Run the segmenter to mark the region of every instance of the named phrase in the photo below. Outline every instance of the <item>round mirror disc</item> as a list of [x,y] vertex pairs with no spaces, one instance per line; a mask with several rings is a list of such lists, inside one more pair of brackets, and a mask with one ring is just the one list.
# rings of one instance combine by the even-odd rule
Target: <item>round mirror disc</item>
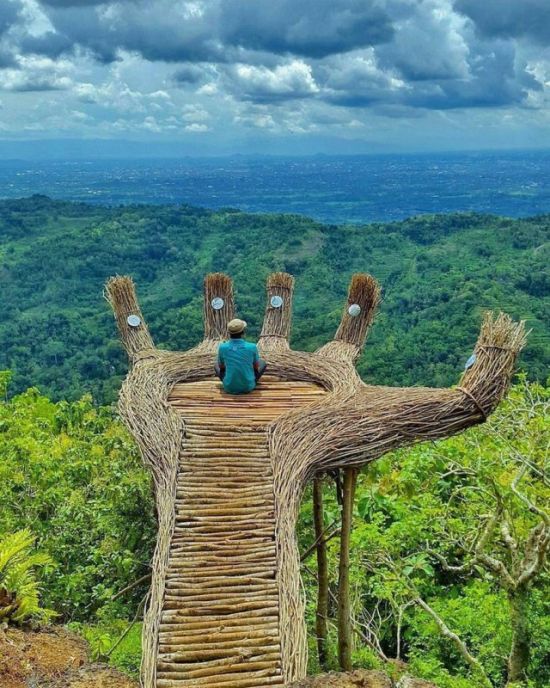
[[466,362],[465,367],[466,370],[473,366],[476,360],[476,354],[472,354],[468,359]]
[[128,316],[127,321],[128,325],[134,328],[139,327],[141,323],[141,320],[139,316],[134,314],[132,314]]

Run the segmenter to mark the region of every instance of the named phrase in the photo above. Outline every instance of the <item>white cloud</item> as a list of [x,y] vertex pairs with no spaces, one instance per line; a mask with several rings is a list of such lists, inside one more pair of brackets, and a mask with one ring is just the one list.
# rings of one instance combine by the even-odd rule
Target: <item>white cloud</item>
[[184,121],[189,122],[202,122],[210,119],[210,115],[208,111],[198,106],[192,105],[187,105],[183,107],[183,112],[181,116]]
[[198,95],[215,96],[218,92],[218,87],[215,83],[211,82],[206,84],[205,84],[198,89],[197,92]]
[[275,100],[310,97],[320,92],[313,76],[311,66],[300,60],[294,60],[288,63],[279,65],[272,69],[262,66],[240,64],[229,71],[230,88],[242,97],[257,101],[268,100]]
[[255,138],[280,136],[289,133],[361,138],[372,132],[372,120],[398,128],[399,120],[413,123],[419,131],[448,111],[458,115],[444,121],[451,133],[468,130],[466,122],[479,123],[482,129],[514,120],[516,127],[532,118],[540,127],[549,125],[550,32],[537,22],[547,14],[547,0],[509,0],[501,13],[496,12],[499,0],[314,0],[127,0],[0,0],[0,89],[5,97],[2,121],[9,131],[64,131],[68,126],[89,136],[132,132],[137,138],[154,134],[170,137],[188,132],[212,131],[212,137],[247,140],[247,129]]
[[392,41],[377,48],[376,53],[380,64],[393,70],[398,69],[405,79],[415,80],[438,79],[466,79],[470,77],[469,63],[471,32],[468,19],[454,11],[452,0],[424,0],[416,5],[416,11],[396,20],[394,24],[395,33]]
[[151,116],[147,116],[143,121],[141,125],[143,129],[150,131],[154,133],[158,133],[162,132],[162,128],[157,121],[155,117]]
[[195,123],[189,124],[184,127],[185,130],[190,132],[197,133],[204,133],[209,131],[209,127],[207,125],[200,123]]
[[250,127],[267,130],[274,130],[278,128],[276,123],[272,115],[265,113],[251,113],[249,114],[241,114],[237,115],[233,118],[233,122],[238,125],[242,125],[246,127]]
[[72,63],[67,60],[54,61],[49,58],[33,56],[19,56],[17,67],[0,70],[0,89],[19,92],[34,91],[66,90],[72,86],[73,81],[69,74],[74,71]]

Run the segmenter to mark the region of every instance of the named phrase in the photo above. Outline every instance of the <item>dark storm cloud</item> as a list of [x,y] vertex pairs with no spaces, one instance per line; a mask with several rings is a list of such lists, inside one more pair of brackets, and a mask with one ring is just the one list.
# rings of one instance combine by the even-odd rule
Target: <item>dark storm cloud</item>
[[185,64],[173,74],[172,78],[175,83],[181,85],[195,85],[204,81],[206,77],[206,70],[197,65],[193,64]]
[[[16,64],[15,60],[12,54],[0,48],[0,69],[14,67]],[[1,82],[1,76],[0,79]]]
[[475,108],[520,105],[525,101],[529,91],[541,91],[542,85],[518,62],[514,46],[508,41],[500,40],[477,40],[469,45],[468,60],[465,66],[467,72],[454,78],[437,78],[395,81],[386,72],[376,68],[375,62],[356,57],[340,56],[325,73],[323,84],[327,89],[327,101],[348,107],[364,107],[383,104],[402,107],[447,110],[461,108]]
[[444,2],[428,1],[405,7],[401,13],[395,13],[395,33],[392,41],[377,47],[376,54],[380,65],[388,69],[397,70],[402,78],[410,82],[466,78],[468,47],[472,32],[465,24],[466,20],[457,17]]
[[[110,4],[111,0],[39,0],[41,4],[53,7],[62,8],[74,7],[93,6],[101,5]],[[130,1],[132,0],[125,0]]]
[[[518,105],[541,87],[520,57],[517,38],[525,42],[541,41],[550,31],[550,0],[453,0],[410,0],[212,0],[191,2],[164,0],[42,0],[42,6],[53,28],[43,34],[17,32],[19,55],[44,55],[56,61],[60,57],[86,54],[106,65],[120,58],[124,50],[139,55],[146,61],[175,63],[171,84],[189,89],[208,80],[209,93],[262,104],[273,104],[299,99],[319,100],[348,107],[386,106],[400,112],[413,108],[443,109]],[[20,0],[0,0],[0,38],[20,17]],[[0,43],[0,68],[3,54],[10,55]]]
[[[7,41],[8,32],[16,25],[20,22],[22,15],[22,4],[20,0],[4,0],[0,2],[0,69],[12,68],[17,66],[14,49]],[[2,78],[0,74],[0,88],[2,83]]]
[[55,59],[65,54],[73,52],[75,48],[75,43],[68,36],[58,33],[50,31],[39,36],[25,36],[20,41],[19,46],[22,53],[35,53]]
[[67,86],[60,83],[50,76],[44,76],[42,77],[38,77],[27,79],[19,83],[15,84],[7,89],[13,92],[35,92],[58,91],[66,90]]
[[257,0],[253,2],[236,2],[232,0],[225,0],[221,6],[221,35],[227,43],[253,50],[263,50],[281,54],[287,53],[308,57],[317,58],[387,41],[393,36],[392,20],[379,2],[360,0],[304,0],[300,2],[293,0]]
[[63,52],[71,52],[77,46],[90,52],[100,62],[107,63],[116,60],[119,50],[138,52],[147,60],[173,62],[187,61],[192,62],[214,59],[224,60],[224,50],[216,36],[217,24],[214,8],[205,15],[184,17],[179,11],[180,5],[176,5],[170,0],[158,0],[147,2],[140,0],[124,0],[117,2],[109,1],[109,12],[105,13],[89,3],[85,7],[75,3],[53,6],[51,1],[46,9],[58,37],[56,41],[54,34],[27,41],[26,48],[51,56],[57,55],[64,44]]
[[[88,1],[81,3],[71,0],[43,0],[43,5],[56,29],[67,45],[78,43],[103,61],[113,60],[117,48],[136,51],[148,60],[181,61],[209,61],[232,62],[245,50],[281,55],[289,54],[318,58],[363,46],[381,43],[390,39],[393,33],[391,18],[383,8],[383,3],[367,0],[280,0],[276,2],[269,0],[211,0],[194,13],[192,9],[185,15],[185,4],[176,5],[168,0],[143,1],[137,0],[103,3]],[[34,49],[50,56],[56,55],[62,42],[49,39],[34,43]],[[115,10],[123,4],[123,13],[97,14],[95,5],[108,4]]]
[[19,19],[21,14],[22,6],[21,2],[18,0],[3,0],[0,3],[0,37],[16,23]]
[[550,44],[550,0],[456,0],[455,7],[474,21],[480,33],[486,36],[499,37],[529,38],[546,45]]

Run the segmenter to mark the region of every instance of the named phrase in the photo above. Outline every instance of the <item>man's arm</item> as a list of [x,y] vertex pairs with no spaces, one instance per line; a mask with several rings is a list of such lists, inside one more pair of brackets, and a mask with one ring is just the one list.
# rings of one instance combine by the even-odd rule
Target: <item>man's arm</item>
[[218,348],[217,365],[217,373],[221,380],[224,378],[226,370],[225,363],[223,357],[223,353],[220,345]]
[[258,350],[256,344],[254,347],[254,356],[253,363],[254,373],[256,381],[258,381],[262,375],[265,369],[266,365],[264,361],[260,358]]

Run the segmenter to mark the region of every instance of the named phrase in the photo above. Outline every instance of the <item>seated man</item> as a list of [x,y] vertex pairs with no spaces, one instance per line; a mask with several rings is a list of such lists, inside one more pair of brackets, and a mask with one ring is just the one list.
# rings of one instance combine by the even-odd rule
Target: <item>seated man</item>
[[266,363],[260,359],[256,344],[244,341],[243,336],[247,325],[245,321],[238,319],[233,319],[228,324],[228,329],[230,336],[229,340],[219,345],[218,354],[218,360],[216,366],[216,374],[223,382],[224,390],[231,394],[241,394],[250,392],[255,389],[256,384],[266,369]]

